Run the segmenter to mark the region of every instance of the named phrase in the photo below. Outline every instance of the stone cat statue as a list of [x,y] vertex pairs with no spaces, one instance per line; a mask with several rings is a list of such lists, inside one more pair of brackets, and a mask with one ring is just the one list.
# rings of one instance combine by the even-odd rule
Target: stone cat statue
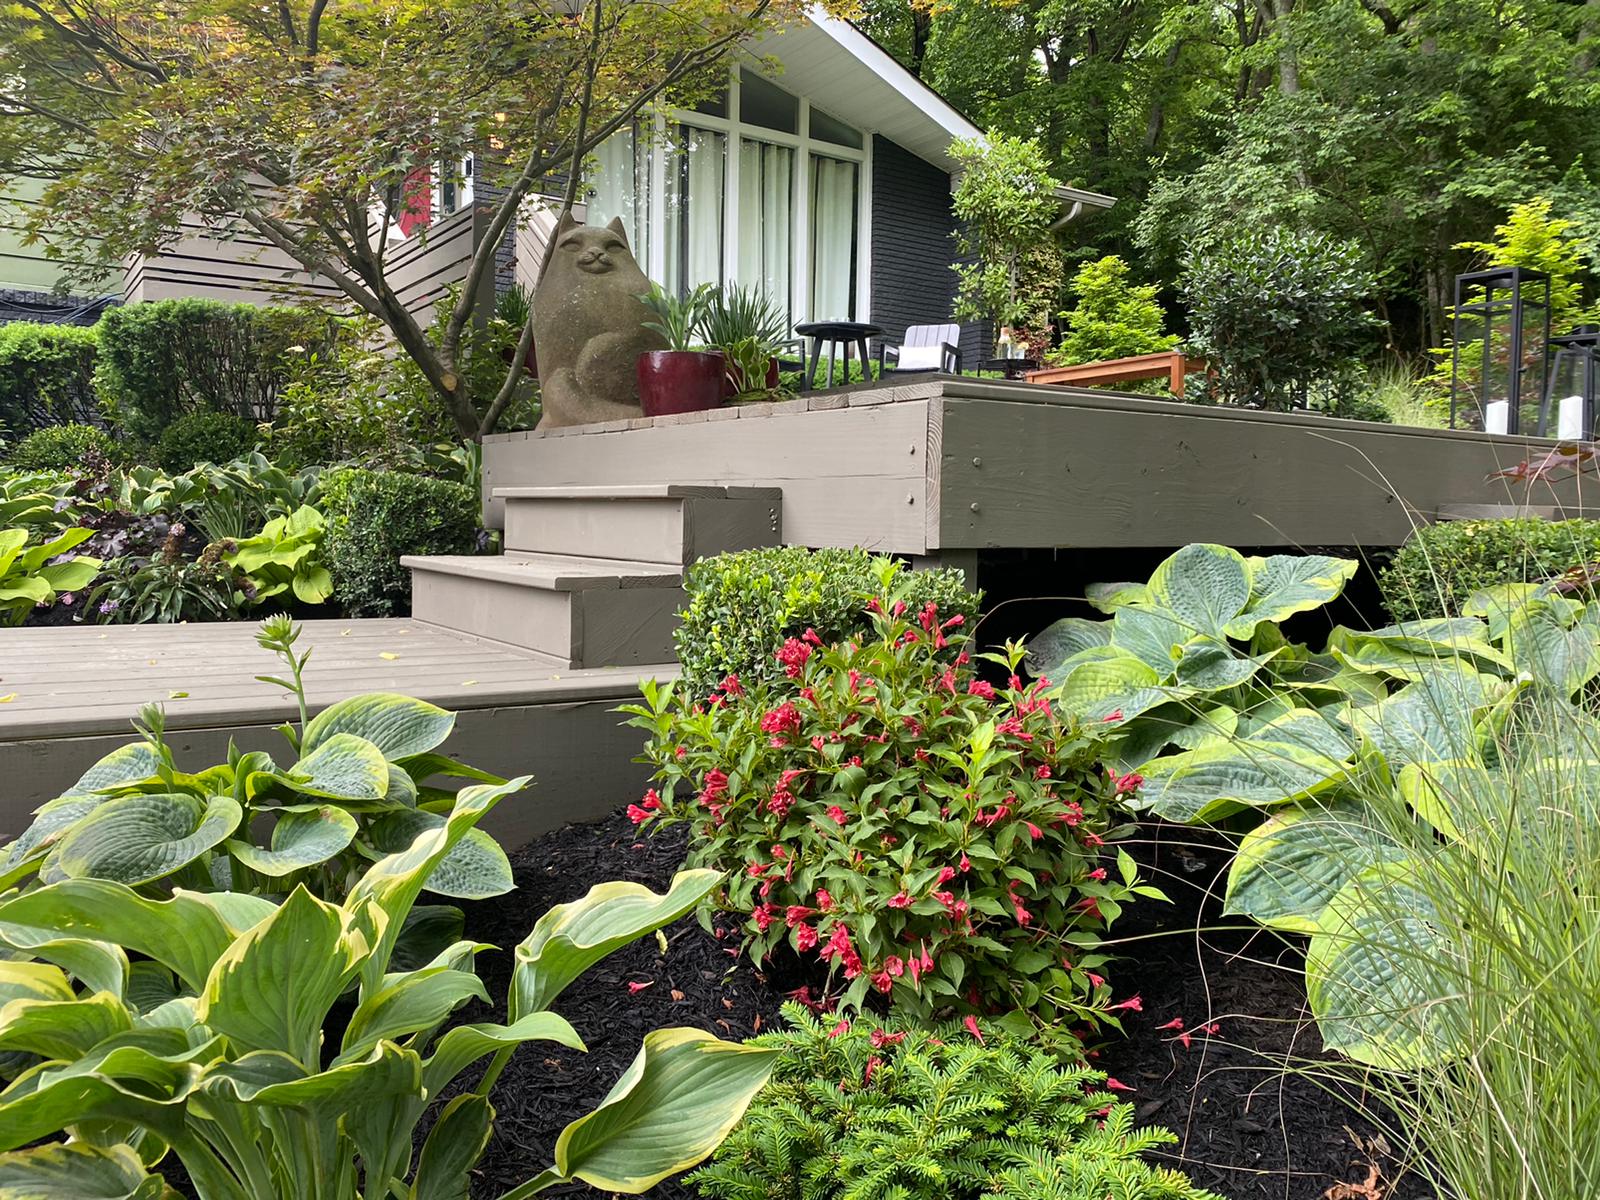
[[635,366],[641,353],[666,348],[662,336],[642,324],[653,316],[637,297],[649,291],[649,282],[633,257],[620,217],[601,228],[578,224],[567,213],[554,231],[555,249],[532,297],[534,336],[540,370],[544,428],[641,417]]

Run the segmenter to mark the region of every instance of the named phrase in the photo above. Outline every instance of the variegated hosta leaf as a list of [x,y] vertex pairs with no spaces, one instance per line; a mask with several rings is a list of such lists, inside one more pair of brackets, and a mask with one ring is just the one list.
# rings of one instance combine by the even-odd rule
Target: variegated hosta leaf
[[1083,650],[1109,644],[1111,635],[1110,623],[1073,617],[1060,619],[1027,641],[1027,661],[1028,671],[1035,677],[1043,676],[1059,682],[1061,666]]
[[1545,864],[1551,851],[1559,848],[1569,862],[1585,862],[1592,854],[1590,831],[1600,825],[1600,764],[1591,757],[1530,757],[1519,761],[1509,774],[1476,762],[1459,760],[1409,764],[1399,773],[1399,792],[1423,820],[1453,841],[1458,842],[1492,868],[1514,868],[1531,852],[1535,863]]
[[[443,858],[428,877],[425,891],[458,899],[484,899],[509,892],[515,885],[509,861],[503,848],[492,837],[475,828],[467,832]],[[372,847],[380,853],[391,854],[406,850],[420,833],[444,827],[446,818],[435,813],[414,809],[404,809],[377,817],[369,823],[367,834]]]
[[161,1177],[149,1175],[136,1153],[126,1145],[103,1147],[81,1142],[68,1144],[52,1143],[0,1156],[0,1195],[13,1200],[176,1200],[180,1194],[170,1188]]
[[684,870],[675,875],[665,894],[658,894],[639,884],[616,881],[597,885],[578,900],[549,909],[517,948],[508,1008],[512,1019],[547,1008],[561,992],[590,966],[639,937],[675,921],[695,907],[722,880],[722,873],[710,870]]
[[1351,878],[1330,903],[1307,949],[1306,974],[1308,997],[1325,1045],[1366,1064],[1401,1070],[1448,1061],[1460,1049],[1462,977],[1453,966],[1459,952],[1447,918],[1431,896],[1413,883],[1408,862],[1383,863]]
[[1099,583],[1087,585],[1085,597],[1090,605],[1102,612],[1111,613],[1128,604],[1144,601],[1148,598],[1148,590],[1145,584],[1128,582],[1118,583]]
[[131,977],[131,967],[126,954],[121,947],[102,941],[74,938],[60,938],[30,943],[24,947],[11,945],[0,930],[0,949],[23,953],[59,968],[80,982],[91,992],[102,991],[124,996]]
[[1123,731],[1110,748],[1120,771],[1138,771],[1170,744],[1186,749],[1197,749],[1204,745],[1227,740],[1236,731],[1239,714],[1227,705],[1201,710],[1189,704],[1173,703],[1152,709],[1120,727]]
[[305,730],[303,750],[309,753],[337,734],[344,733],[356,735],[376,745],[385,757],[392,760],[410,757],[433,751],[447,739],[454,726],[455,714],[421,700],[397,694],[371,693],[336,702],[312,719]]
[[246,867],[265,875],[279,877],[326,861],[343,851],[357,834],[358,823],[350,813],[331,805],[315,806],[292,806],[279,811],[271,836],[270,849],[263,849],[243,840],[231,839],[226,843],[228,851]]
[[346,1028],[337,1064],[364,1058],[381,1039],[400,1041],[414,1033],[435,1028],[460,1006],[473,998],[488,1002],[489,998],[482,981],[469,970],[458,970],[440,966],[385,976],[379,989],[361,1000]]
[[195,1087],[208,1095],[208,1102],[229,1101],[255,1106],[284,1107],[308,1111],[318,1121],[336,1121],[355,1106],[382,1102],[387,1097],[419,1095],[422,1086],[421,1059],[415,1052],[390,1043],[379,1043],[365,1059],[310,1073],[293,1058],[278,1051],[255,1051],[233,1062],[222,1061],[208,1068]]
[[1373,631],[1354,631],[1340,627],[1329,636],[1328,651],[1355,669],[1415,679],[1435,669],[1440,660],[1462,659],[1509,672],[1513,669],[1509,659],[1488,642],[1488,625],[1476,618],[1459,617],[1407,622]]
[[548,1041],[580,1051],[585,1050],[583,1042],[567,1021],[554,1013],[543,1011],[527,1014],[509,1025],[475,1024],[453,1026],[436,1041],[433,1053],[424,1065],[424,1085],[430,1096],[436,1095],[469,1065],[498,1051],[512,1049],[530,1041]]
[[297,763],[287,777],[291,787],[305,794],[355,803],[373,803],[384,799],[389,785],[389,765],[379,747],[364,738],[348,733],[336,733],[323,740]]
[[1249,639],[1262,622],[1278,623],[1295,614],[1319,608],[1336,598],[1358,569],[1357,561],[1321,555],[1276,555],[1266,558],[1252,557],[1247,560],[1251,578],[1251,595],[1245,610],[1229,624],[1226,631],[1230,638]]
[[1177,684],[1197,692],[1226,690],[1247,683],[1264,666],[1276,656],[1276,651],[1254,656],[1237,656],[1226,644],[1208,641],[1196,641],[1187,646],[1177,664],[1175,675]]
[[162,760],[153,746],[146,742],[140,741],[123,746],[105,756],[90,767],[78,781],[63,793],[64,796],[91,795],[111,788],[143,782],[156,776]]
[[1265,925],[1290,932],[1313,933],[1332,899],[1352,876],[1380,862],[1399,860],[1404,852],[1394,840],[1375,826],[1365,806],[1352,800],[1334,800],[1324,805],[1316,802],[1280,809],[1242,839],[1227,878],[1225,912],[1244,914]]
[[18,998],[0,1008],[0,1050],[26,1051],[48,1059],[75,1060],[102,1042],[131,1029],[132,1023],[127,1009],[119,997],[101,991],[82,999],[55,1000]]
[[1154,670],[1136,658],[1120,657],[1101,661],[1090,661],[1074,669],[1060,689],[1058,701],[1063,710],[1090,724],[1111,720],[1113,724],[1129,720],[1160,704],[1183,699],[1192,694],[1185,689],[1162,686]]
[[1197,542],[1183,548],[1158,565],[1147,586],[1148,596],[1142,603],[1160,610],[1177,620],[1191,635],[1218,639],[1225,637],[1229,626],[1251,600],[1251,579],[1249,567],[1244,557],[1228,547]]
[[1417,679],[1378,704],[1353,708],[1350,719],[1384,756],[1394,771],[1410,762],[1473,758],[1478,737],[1474,727],[1479,714],[1506,694],[1510,685],[1495,677],[1484,675],[1461,663],[1439,662]]
[[1509,627],[1513,619],[1532,602],[1548,599],[1558,601],[1558,607],[1574,616],[1585,607],[1582,603],[1571,598],[1555,596],[1550,584],[1515,582],[1502,584],[1475,592],[1462,607],[1462,616],[1484,618],[1488,625],[1488,635],[1491,641],[1498,641]]
[[70,878],[98,877],[135,885],[166,877],[221,844],[241,823],[243,810],[231,796],[210,796],[203,800],[184,793],[139,793],[106,801],[76,823],[59,841],[53,857],[60,872]]
[[638,1057],[597,1109],[567,1126],[557,1140],[554,1169],[561,1179],[581,1179],[601,1190],[638,1194],[699,1162],[715,1150],[768,1079],[776,1063],[777,1051],[724,1042],[700,1030],[668,1029],[648,1033]]
[[1563,605],[1540,599],[1530,603],[1513,618],[1506,631],[1507,647],[1516,669],[1529,675],[1537,686],[1553,690],[1563,698],[1570,698],[1600,673],[1600,603],[1575,611],[1564,597],[1556,597]]
[[1165,682],[1170,680],[1185,646],[1198,636],[1189,627],[1165,612],[1141,607],[1125,607],[1118,610],[1111,622],[1111,644],[1138,659],[1153,670],[1160,681]]
[[428,1136],[419,1156],[411,1195],[430,1200],[470,1200],[471,1172],[488,1143],[492,1129],[494,1111],[487,1098],[469,1094],[454,1098],[446,1105]]

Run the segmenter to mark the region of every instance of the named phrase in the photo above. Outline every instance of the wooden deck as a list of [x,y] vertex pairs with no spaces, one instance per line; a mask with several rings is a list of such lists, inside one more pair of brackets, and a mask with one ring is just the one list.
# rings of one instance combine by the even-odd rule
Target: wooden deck
[[[610,710],[637,694],[640,678],[675,673],[675,667],[557,671],[528,652],[459,635],[409,619],[305,621],[300,647],[313,649],[306,671],[307,695],[314,712],[339,699],[369,691],[392,691],[415,696],[458,712],[457,729],[444,751],[467,762],[505,776],[533,773],[535,789],[500,806],[487,827],[512,845],[569,821],[595,817],[634,797],[644,770],[630,762],[643,741],[635,731],[621,728]],[[63,791],[96,759],[134,737],[130,723],[143,703],[161,701],[180,764],[206,765],[224,759],[230,737],[243,749],[279,750],[284,743],[272,727],[297,713],[289,693],[253,677],[279,672],[276,657],[256,645],[254,622],[214,624],[39,628],[0,630],[0,775],[8,784],[0,799],[0,843],[19,833],[33,808]]]

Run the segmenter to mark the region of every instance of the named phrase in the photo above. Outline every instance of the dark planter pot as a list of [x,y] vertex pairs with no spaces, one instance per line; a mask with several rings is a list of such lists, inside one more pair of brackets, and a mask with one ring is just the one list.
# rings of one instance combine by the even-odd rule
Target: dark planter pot
[[661,416],[716,408],[722,404],[724,392],[725,360],[721,351],[651,351],[640,355],[637,364],[637,377],[641,406],[646,416]]
[[[730,366],[724,374],[724,400],[730,400],[741,392],[754,390],[753,386],[743,381],[742,377],[736,381],[734,377],[737,368]],[[780,377],[780,370],[777,358],[770,358],[763,386],[769,390],[777,389]]]
[[[538,373],[536,350],[536,346],[530,342],[528,351],[524,359],[524,370],[531,377],[537,379]],[[509,366],[515,357],[515,345],[502,347],[500,354],[504,362]]]

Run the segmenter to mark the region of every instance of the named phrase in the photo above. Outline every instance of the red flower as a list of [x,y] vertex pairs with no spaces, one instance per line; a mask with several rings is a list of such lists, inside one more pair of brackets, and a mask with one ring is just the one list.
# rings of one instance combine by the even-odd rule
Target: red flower
[[941,869],[935,885],[941,887],[952,879],[956,873],[956,869],[947,865]]
[[1102,719],[1106,723],[1120,722],[1124,719],[1122,710],[1119,708],[1104,718]]
[[627,985],[630,994],[636,994],[652,986],[654,981],[647,981],[645,982],[629,982]]
[[970,860],[964,851],[959,862],[959,868],[962,873],[970,871],[971,865]]
[[730,696],[740,696],[745,694],[738,674],[730,673],[719,683],[719,690]]
[[895,909],[904,909],[908,907],[913,903],[912,898],[908,893],[903,890],[892,897],[887,901],[887,907]]
[[636,826],[651,818],[652,813],[638,805],[631,804],[627,806],[627,814],[630,819]]
[[798,733],[801,727],[801,719],[799,711],[792,701],[787,701],[762,716],[760,726],[763,732],[773,735],[773,744],[781,747],[785,736]]
[[1050,778],[1052,773],[1048,764],[1040,764],[1035,771],[1035,777],[1041,780]]
[[802,635],[802,641],[808,643],[812,646],[821,647],[823,644],[822,640],[812,627],[808,627]]
[[1119,796],[1136,790],[1144,783],[1143,777],[1137,773],[1130,772],[1126,775],[1119,776],[1115,771],[1108,768],[1108,773],[1112,781],[1114,794]]
[[1110,1011],[1126,1010],[1136,1012],[1142,1012],[1142,1000],[1140,996],[1136,995],[1126,1000],[1110,1006]]
[[832,805],[826,811],[826,815],[831,819],[841,826],[849,821],[849,815],[839,805]]
[[719,769],[714,769],[706,775],[699,801],[702,805],[711,806],[722,800],[726,793],[729,781],[729,777]]
[[784,667],[785,675],[792,680],[801,675],[805,665],[812,653],[812,648],[801,640],[791,637],[786,639],[775,655],[776,660]]
[[969,1033],[981,1044],[985,1044],[985,1040],[974,1016],[968,1015],[963,1020],[963,1024]]
[[875,1049],[881,1049],[886,1046],[898,1044],[906,1039],[906,1032],[889,1033],[881,1029],[875,1029],[870,1036],[871,1045]]
[[785,920],[787,925],[792,929],[816,914],[815,909],[800,905],[791,905],[786,909]]
[[818,889],[816,896],[817,904],[820,911],[827,912],[833,907],[833,901],[830,893],[824,889]]
[[795,941],[796,949],[801,952],[807,952],[816,947],[819,940],[819,935],[813,926],[806,924],[795,925]]
[[994,700],[996,694],[993,685],[984,680],[974,680],[969,685],[967,690],[969,695],[977,696],[990,701]]
[[1043,831],[1036,825],[1030,821],[1024,822],[1031,840],[1040,840],[1043,836]]
[[870,1057],[865,1066],[863,1081],[864,1085],[870,1085],[873,1077],[877,1069],[883,1065],[883,1060],[879,1057],[875,1055]]
[[841,1019],[828,1035],[830,1039],[836,1038],[849,1031],[850,1027],[850,1023],[848,1019]]
[[892,990],[893,982],[889,974],[886,970],[878,973],[872,977],[872,983],[875,989],[882,994],[889,994]]
[[1116,1092],[1120,1092],[1133,1093],[1135,1089],[1127,1085],[1122,1083],[1113,1077],[1108,1076],[1103,1085],[1106,1089]]
[[1105,979],[1101,976],[1093,972],[1086,972],[1087,978],[1092,988],[1099,988],[1105,985]]

